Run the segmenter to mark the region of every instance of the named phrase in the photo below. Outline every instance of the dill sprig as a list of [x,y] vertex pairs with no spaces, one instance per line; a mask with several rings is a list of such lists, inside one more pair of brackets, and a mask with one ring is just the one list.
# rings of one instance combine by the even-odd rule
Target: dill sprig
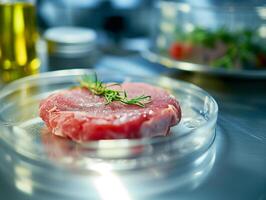
[[95,74],[93,75],[84,75],[80,81],[81,88],[82,87],[84,87],[90,90],[93,94],[104,97],[106,101],[106,104],[109,104],[114,101],[118,101],[125,104],[132,105],[136,105],[141,107],[145,107],[145,104],[151,102],[151,96],[145,95],[144,94],[133,98],[130,98],[129,100],[127,92],[124,90],[114,90],[109,87],[116,85],[121,85],[117,83],[115,83],[106,85],[101,81],[99,81],[97,75]]

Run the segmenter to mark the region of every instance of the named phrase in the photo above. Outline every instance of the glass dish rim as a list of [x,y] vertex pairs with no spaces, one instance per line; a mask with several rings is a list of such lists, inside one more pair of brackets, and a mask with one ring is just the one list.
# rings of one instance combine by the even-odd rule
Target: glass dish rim
[[[180,135],[170,135],[166,137],[145,138],[137,139],[130,139],[108,140],[92,141],[88,142],[78,143],[70,140],[66,143],[73,145],[81,144],[83,147],[95,149],[101,148],[105,149],[122,148],[128,148],[137,147],[141,145],[161,145],[168,142],[172,139],[174,140],[190,136],[195,134],[195,130],[191,130],[188,133]],[[4,97],[9,93],[16,90],[18,85],[31,81],[36,81],[41,78],[55,77],[74,76],[79,76],[85,73],[91,73],[95,72],[99,74],[111,73],[105,70],[81,69],[72,69],[68,70],[62,70],[47,72],[39,74],[26,77],[15,81],[7,85],[0,90],[0,100]],[[210,123],[213,119],[217,120],[218,112],[218,105],[214,98],[207,92],[199,87],[191,83],[185,81],[173,79],[168,77],[159,75],[160,76],[151,76],[149,77],[155,79],[160,77],[168,81],[170,80],[176,84],[186,85],[191,89],[199,93],[204,95],[210,99],[213,106],[213,112],[209,115],[211,119],[196,128],[201,129]],[[134,74],[125,74],[121,73],[116,75],[120,76],[123,75],[130,77],[134,77],[141,78],[144,80],[149,76],[142,76]],[[17,125],[9,122],[5,122],[0,120],[0,127],[15,127]],[[10,139],[9,137],[4,139]]]
[[[232,69],[216,68],[206,65],[200,64],[184,61],[175,60],[167,56],[161,55],[152,50],[152,48],[148,48],[148,49],[142,52],[141,54],[143,58],[153,63],[157,63],[163,66],[171,69],[175,69],[183,71],[192,72],[197,72],[212,75],[219,75],[223,76],[234,77],[251,78],[262,79],[266,78],[266,69],[257,69],[259,70],[254,69],[248,70],[250,69]],[[163,61],[168,64],[162,64]]]
[[204,10],[212,10],[225,12],[230,13],[238,13],[241,11],[250,13],[253,12],[259,12],[259,10],[264,8],[266,6],[262,4],[256,5],[249,4],[243,5],[238,5],[231,3],[226,4],[221,6],[215,5],[211,5],[207,6],[207,5],[204,6],[190,3],[186,2],[176,2],[172,0],[171,1],[163,0],[159,0],[161,1],[157,2],[157,6],[161,7],[164,4],[168,5],[175,8],[175,9],[179,6],[188,8]]

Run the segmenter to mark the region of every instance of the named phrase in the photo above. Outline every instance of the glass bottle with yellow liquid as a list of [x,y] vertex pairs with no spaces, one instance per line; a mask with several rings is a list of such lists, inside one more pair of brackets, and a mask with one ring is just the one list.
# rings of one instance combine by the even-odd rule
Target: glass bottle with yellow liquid
[[28,75],[35,74],[39,72],[40,65],[40,61],[38,57],[36,49],[36,45],[38,38],[38,34],[36,24],[35,5],[33,0],[26,0],[22,1],[14,0],[0,0],[0,79],[4,82],[8,82]]

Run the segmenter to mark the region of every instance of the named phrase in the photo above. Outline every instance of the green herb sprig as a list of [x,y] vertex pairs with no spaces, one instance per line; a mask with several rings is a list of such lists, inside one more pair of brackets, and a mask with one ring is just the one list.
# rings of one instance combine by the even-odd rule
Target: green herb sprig
[[[175,42],[183,44],[190,44],[192,48],[197,47],[202,47],[208,50],[215,50],[220,48],[219,46],[221,45],[225,52],[218,57],[210,58],[204,58],[202,62],[214,67],[223,68],[242,68],[251,69],[257,67],[265,67],[266,48],[256,30],[247,29],[237,30],[233,32],[225,27],[221,27],[215,30],[209,30],[203,27],[195,27],[191,32],[187,33],[183,32],[183,28],[177,27],[176,31],[176,35]],[[192,61],[196,57],[192,55]]]
[[114,90],[109,87],[120,84],[116,83],[105,85],[103,82],[98,80],[98,78],[96,74],[93,75],[84,75],[80,81],[81,88],[82,87],[84,87],[91,91],[94,94],[98,96],[102,96],[106,99],[106,104],[110,104],[112,102],[116,101],[120,102],[124,104],[132,105],[136,105],[141,107],[145,107],[145,104],[151,102],[151,96],[145,95],[144,94],[130,99],[129,100],[127,92],[124,90]]

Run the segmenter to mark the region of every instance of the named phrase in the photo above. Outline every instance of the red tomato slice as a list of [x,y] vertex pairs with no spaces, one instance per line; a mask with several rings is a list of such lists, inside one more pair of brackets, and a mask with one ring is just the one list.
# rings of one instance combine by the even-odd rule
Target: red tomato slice
[[192,50],[191,46],[187,44],[183,44],[178,42],[176,42],[172,44],[169,49],[169,53],[172,58],[177,59],[177,60],[182,59],[184,58],[190,54]]

